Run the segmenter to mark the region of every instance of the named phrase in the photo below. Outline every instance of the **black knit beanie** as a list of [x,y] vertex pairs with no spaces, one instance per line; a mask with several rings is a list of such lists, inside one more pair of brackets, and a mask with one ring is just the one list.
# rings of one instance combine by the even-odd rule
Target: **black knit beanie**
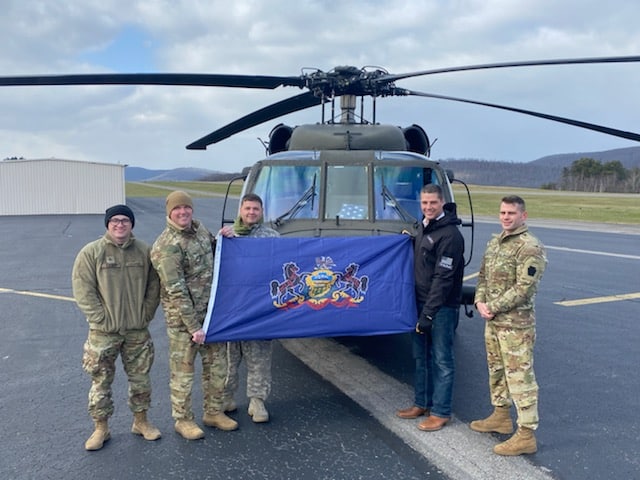
[[135,225],[135,219],[134,215],[132,211],[128,206],[124,205],[116,205],[107,209],[105,213],[105,227],[108,227],[109,220],[116,215],[122,215],[126,216],[130,219],[132,224],[132,229]]

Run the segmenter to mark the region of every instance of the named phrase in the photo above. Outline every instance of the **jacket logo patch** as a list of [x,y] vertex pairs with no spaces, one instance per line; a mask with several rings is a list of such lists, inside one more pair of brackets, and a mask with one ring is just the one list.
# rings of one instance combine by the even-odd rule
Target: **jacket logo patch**
[[453,268],[453,258],[444,256],[440,258],[439,266],[442,268],[449,269],[447,270],[452,270]]

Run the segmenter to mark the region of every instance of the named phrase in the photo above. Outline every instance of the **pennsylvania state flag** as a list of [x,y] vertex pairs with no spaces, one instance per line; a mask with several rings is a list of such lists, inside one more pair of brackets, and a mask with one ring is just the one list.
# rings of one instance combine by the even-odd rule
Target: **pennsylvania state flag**
[[204,326],[206,342],[309,337],[357,336],[398,333],[413,330],[417,319],[413,273],[413,254],[411,238],[405,234],[369,237],[313,238],[274,238],[218,237],[212,291]]

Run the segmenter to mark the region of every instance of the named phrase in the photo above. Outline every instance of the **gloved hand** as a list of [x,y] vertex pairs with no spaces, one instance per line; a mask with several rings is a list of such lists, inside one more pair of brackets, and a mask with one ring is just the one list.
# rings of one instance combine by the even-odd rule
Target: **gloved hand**
[[419,315],[418,321],[416,325],[416,332],[422,334],[428,331],[432,327],[433,321],[432,316],[426,315],[424,312]]

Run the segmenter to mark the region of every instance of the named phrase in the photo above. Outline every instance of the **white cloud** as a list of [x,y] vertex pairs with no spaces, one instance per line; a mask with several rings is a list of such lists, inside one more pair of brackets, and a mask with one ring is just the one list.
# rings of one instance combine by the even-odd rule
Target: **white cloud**
[[[449,66],[521,60],[640,54],[640,33],[636,26],[640,5],[623,0],[611,0],[604,9],[596,0],[462,0],[453,2],[408,0],[290,1],[125,0],[60,2],[5,0],[0,25],[4,34],[0,50],[0,68],[4,75],[103,72],[122,65],[154,66],[157,71],[246,74],[251,75],[299,75],[303,67],[330,69],[338,65],[379,65],[395,74]],[[317,109],[296,113],[239,134],[201,152],[186,151],[184,145],[254,110],[301,92],[297,88],[266,90],[149,86],[136,87],[106,86],[102,87],[0,87],[0,99],[5,111],[0,120],[0,156],[60,157],[132,164],[152,168],[192,166],[239,170],[264,154],[257,137],[265,138],[275,123],[296,124],[319,121]],[[403,80],[397,86],[525,108],[633,131],[639,123],[640,100],[635,93],[640,64],[562,66],[453,73]],[[432,139],[439,138],[432,152],[435,158],[455,157],[526,161],[557,152],[601,150],[637,144],[632,142],[524,116],[478,107],[418,98],[379,99],[377,120],[399,125],[421,124]],[[114,63],[113,51],[127,28],[141,33],[138,48],[128,50],[133,57]]]

